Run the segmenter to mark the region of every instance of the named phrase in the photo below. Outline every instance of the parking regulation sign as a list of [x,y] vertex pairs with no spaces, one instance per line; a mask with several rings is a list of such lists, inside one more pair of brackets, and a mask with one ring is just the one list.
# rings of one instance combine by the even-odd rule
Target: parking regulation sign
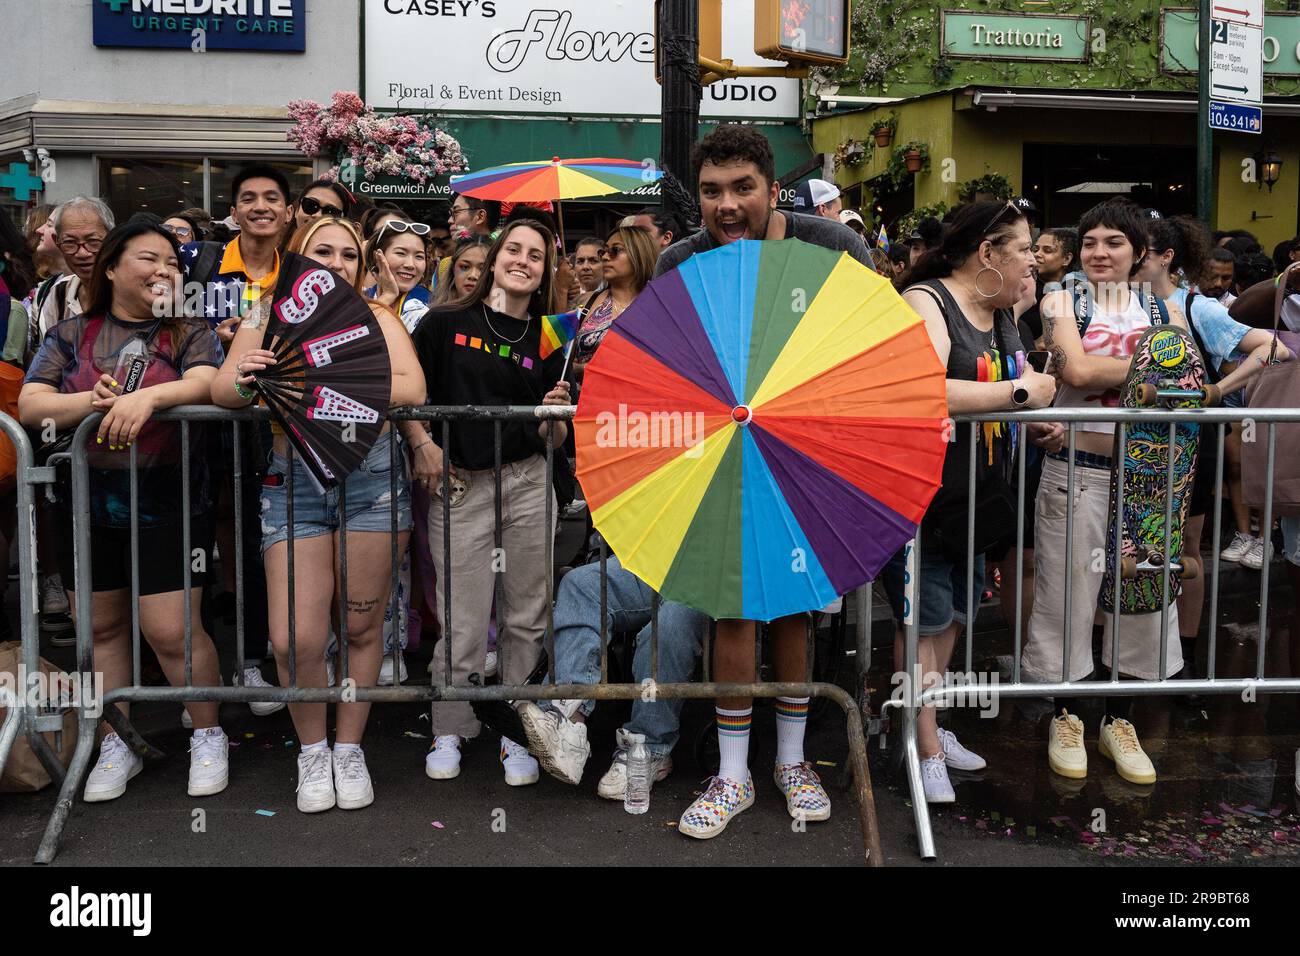
[[1209,106],[1209,127],[1215,129],[1258,134],[1262,132],[1262,108],[1258,106],[1228,102],[1223,102],[1211,100]]

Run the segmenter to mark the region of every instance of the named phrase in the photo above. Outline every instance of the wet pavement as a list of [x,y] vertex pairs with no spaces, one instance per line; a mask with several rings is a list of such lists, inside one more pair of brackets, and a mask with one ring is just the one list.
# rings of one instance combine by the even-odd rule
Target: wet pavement
[[[594,794],[628,705],[602,704],[590,726],[594,753],[581,786],[569,788],[545,776],[535,787],[510,788],[502,782],[494,740],[481,737],[466,747],[462,776],[451,782],[426,779],[421,762],[429,744],[427,710],[419,705],[376,705],[364,744],[378,799],[364,811],[302,815],[294,807],[296,744],[287,712],[256,719],[243,705],[224,706],[221,719],[233,741],[231,785],[222,795],[197,801],[185,795],[187,733],[181,729],[176,705],[137,705],[137,726],[168,755],[133,780],[126,796],[112,803],[74,806],[58,865],[249,865],[362,863],[436,865],[462,863],[639,865],[859,864],[864,856],[855,808],[843,780],[847,746],[842,715],[833,705],[813,714],[806,751],[827,783],[836,810],[830,822],[794,827],[768,776],[774,755],[772,707],[758,704],[751,756],[758,801],[718,838],[705,842],[684,839],[673,827],[717,759],[707,702],[687,702],[673,775],[654,788],[650,812],[635,818]],[[1252,704],[1233,695],[1193,708],[1167,697],[1136,701],[1132,719],[1161,776],[1151,788],[1128,785],[1095,750],[1101,702],[1090,702],[1085,714],[1090,774],[1081,782],[1059,778],[1046,767],[1046,701],[1002,701],[997,716],[986,718],[971,709],[949,708],[942,721],[990,765],[980,774],[952,774],[958,802],[932,812],[938,865],[1088,866],[1218,862],[1293,865],[1300,856],[1300,819],[1294,787],[1295,750],[1300,746],[1300,695],[1262,695]],[[919,865],[909,793],[898,770],[897,750],[875,738],[869,749],[883,850],[892,865]],[[1256,644],[1249,624],[1257,613],[1258,574],[1227,567],[1220,594],[1219,675],[1254,675]],[[0,795],[0,865],[30,863],[55,796],[49,789],[34,795]],[[1273,589],[1267,675],[1295,675],[1290,649],[1291,594],[1281,583]],[[973,654],[976,670],[993,670],[1012,647],[995,603],[981,608]],[[877,602],[873,631],[872,699],[877,708],[890,691],[892,625]],[[425,680],[428,645],[407,657],[412,682]],[[67,665],[71,649],[47,649],[45,657]],[[845,659],[838,680],[852,688],[853,660]]]

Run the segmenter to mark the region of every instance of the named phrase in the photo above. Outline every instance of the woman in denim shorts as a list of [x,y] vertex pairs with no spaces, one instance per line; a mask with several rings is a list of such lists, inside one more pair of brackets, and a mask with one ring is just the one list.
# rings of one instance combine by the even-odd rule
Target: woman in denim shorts
[[[349,676],[361,687],[375,686],[383,659],[382,624],[391,589],[392,536],[396,533],[399,556],[406,549],[411,523],[410,495],[404,457],[391,446],[399,439],[389,423],[359,468],[347,477],[341,491],[317,492],[300,457],[293,458],[293,527],[288,525],[289,445],[277,428],[262,497],[263,553],[267,575],[270,634],[283,686],[289,686],[288,545],[291,529],[294,542],[296,684],[302,687],[326,687],[325,648],[338,615],[337,563],[341,541],[338,533],[346,528]],[[326,704],[291,703],[290,710],[302,748],[298,762],[297,807],[303,812],[362,808],[373,802],[373,790],[360,745],[371,705],[357,701],[338,705],[336,743],[331,752],[326,735]],[[249,405],[248,391],[258,372],[273,364],[273,353],[260,348],[263,336],[261,310],[255,307],[243,321],[212,389],[215,403],[236,409]],[[323,216],[298,230],[287,250],[315,259],[359,291],[362,242],[350,222]],[[391,368],[391,406],[419,404],[426,400],[424,379],[406,328],[391,310],[373,301],[371,306],[387,344]],[[403,430],[423,434],[414,423],[403,423]]]
[[[1017,355],[1026,351],[1012,312],[1032,278],[1033,255],[1028,222],[1016,204],[993,202],[958,207],[939,247],[928,252],[915,265],[904,299],[922,318],[946,375],[949,413],[982,413],[1048,406],[1055,392],[1054,380],[1026,365],[1021,373]],[[945,457],[943,485],[923,520],[920,554],[918,667],[923,688],[939,683],[949,663],[959,632],[966,626],[967,568],[938,543],[932,531],[955,520],[960,524],[960,549],[964,554],[970,430],[957,425]],[[934,707],[922,708],[916,729],[927,802],[952,802],[956,799],[947,770],[979,770],[986,761],[962,747],[953,733],[939,728]],[[1010,494],[1012,426],[990,423],[979,427],[976,460],[988,464],[981,488],[1000,481]],[[896,668],[901,672],[907,668],[903,640],[904,551],[887,564],[881,575],[898,623],[895,645]],[[1034,425],[1024,431],[1039,442],[1060,442],[1060,426]],[[983,589],[983,554],[977,554],[973,583],[975,595]]]

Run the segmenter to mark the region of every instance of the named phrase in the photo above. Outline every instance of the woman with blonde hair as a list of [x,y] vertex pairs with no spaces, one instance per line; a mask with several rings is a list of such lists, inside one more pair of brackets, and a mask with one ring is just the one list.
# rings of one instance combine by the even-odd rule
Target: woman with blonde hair
[[[349,556],[347,638],[350,673],[358,686],[375,686],[383,652],[380,636],[391,585],[392,534],[397,533],[399,554],[405,550],[411,521],[409,485],[404,468],[396,477],[398,524],[395,530],[390,523],[391,444],[397,436],[387,424],[365,460],[345,481],[347,551]],[[339,492],[317,493],[300,458],[293,459],[293,478],[296,656],[297,686],[326,687],[325,651],[338,601],[336,565],[340,545]],[[370,703],[355,701],[338,705],[336,742],[332,752],[327,741],[326,706],[308,702],[289,705],[301,746],[297,806],[303,812],[362,808],[373,802],[373,790],[360,745],[370,708]],[[274,446],[262,495],[262,547],[268,582],[270,634],[282,682],[289,681],[288,608],[288,497],[289,449],[284,435],[274,428]],[[259,373],[275,363],[274,354],[263,348],[262,310],[253,308],[242,322],[211,390],[214,402],[228,408],[246,408],[256,397],[250,388]],[[316,260],[359,291],[363,280],[361,239],[352,223],[339,217],[322,217],[297,230],[287,250]],[[379,303],[370,303],[388,348],[391,368],[390,406],[420,404],[425,398],[425,381],[408,333],[394,312]],[[401,430],[430,444],[417,424],[404,423]]]
[[583,318],[574,344],[573,367],[574,381],[580,385],[586,367],[612,323],[630,306],[649,282],[654,270],[659,250],[648,230],[635,226],[620,225],[609,234],[601,253],[603,277],[607,287],[590,297],[585,304]]

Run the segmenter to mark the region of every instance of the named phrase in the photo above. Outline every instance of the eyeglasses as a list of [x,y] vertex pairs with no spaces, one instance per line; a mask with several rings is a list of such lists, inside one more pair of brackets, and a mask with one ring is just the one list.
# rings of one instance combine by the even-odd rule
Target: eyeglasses
[[467,205],[452,205],[450,208],[450,212],[453,217],[463,213],[471,211],[471,207]]
[[615,259],[624,254],[626,250],[621,246],[615,246],[611,245],[604,248],[600,254],[601,258]]
[[58,248],[66,255],[70,256],[76,254],[83,246],[88,254],[96,254],[102,246],[105,237],[94,237],[84,240],[77,240],[72,237],[58,242]]
[[164,223],[162,227],[178,238],[192,238],[193,234],[192,229],[186,226],[177,226]]
[[303,212],[313,217],[322,211],[326,216],[339,217],[343,216],[343,209],[339,207],[322,203],[315,199],[310,197],[305,197],[300,200],[299,205]]
[[1008,209],[1020,214],[1020,209],[1013,200],[1008,200],[995,214],[981,232],[986,235],[1002,217]]

